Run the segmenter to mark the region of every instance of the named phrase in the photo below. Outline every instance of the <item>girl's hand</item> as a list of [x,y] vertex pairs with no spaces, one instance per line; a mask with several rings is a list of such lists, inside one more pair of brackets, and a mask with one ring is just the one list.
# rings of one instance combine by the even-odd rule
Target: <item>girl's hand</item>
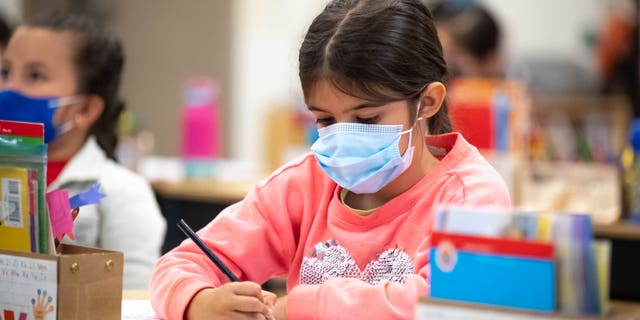
[[216,288],[203,289],[194,296],[187,308],[185,319],[189,320],[220,319],[265,319],[270,320],[274,319],[273,314],[273,308],[276,302],[276,295],[270,292],[261,290],[260,285],[252,282],[231,282]]
[[287,296],[282,296],[278,298],[274,308],[274,313],[275,319],[280,320],[285,320],[287,319],[286,308]]

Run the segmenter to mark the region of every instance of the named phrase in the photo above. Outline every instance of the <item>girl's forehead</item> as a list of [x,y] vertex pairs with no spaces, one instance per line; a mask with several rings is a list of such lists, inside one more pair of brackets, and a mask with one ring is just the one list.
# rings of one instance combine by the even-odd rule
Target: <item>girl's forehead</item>
[[73,51],[75,47],[72,34],[68,32],[53,31],[43,28],[20,27],[13,35],[2,57],[2,66],[8,73],[8,77],[5,83],[6,86],[33,96],[53,96],[74,94],[77,90],[78,84],[77,70],[75,65]]
[[73,37],[71,33],[51,30],[45,28],[29,27],[19,27],[11,38],[8,44],[4,54],[5,59],[15,63],[20,62],[26,62],[46,64],[51,63],[62,64],[71,63],[73,50]]
[[348,94],[339,89],[329,80],[321,79],[314,83],[314,85],[310,88],[306,101],[308,105],[322,108],[324,106],[344,106],[346,107],[360,104],[366,101]]
[[320,107],[324,105],[330,105],[334,107],[348,108],[352,108],[356,106],[364,106],[369,105],[380,106],[389,104],[395,102],[407,100],[404,96],[385,87],[381,84],[377,85],[373,84],[368,85],[364,85],[355,81],[336,81],[333,79],[319,79],[311,84],[306,91],[305,100],[308,106]]

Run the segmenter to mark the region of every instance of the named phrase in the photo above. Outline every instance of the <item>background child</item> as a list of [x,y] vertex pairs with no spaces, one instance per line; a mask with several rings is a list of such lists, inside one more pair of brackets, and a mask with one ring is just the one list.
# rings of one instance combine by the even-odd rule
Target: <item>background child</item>
[[253,189],[244,200],[226,209],[198,233],[241,280],[252,282],[228,283],[224,276],[189,239],[159,260],[151,282],[151,303],[160,316],[170,319],[260,319],[270,316],[272,297],[261,292],[258,284],[274,277],[287,276],[287,296],[279,298],[273,311],[277,319],[408,319],[414,317],[414,308],[419,298],[429,293],[429,239],[435,214],[441,206],[485,206],[508,208],[510,203],[504,182],[476,150],[457,133],[452,133],[444,101],[446,90],[441,82],[447,69],[431,14],[419,0],[337,0],[330,2],[310,26],[299,52],[299,74],[307,106],[317,119],[320,137],[311,148],[312,152],[284,166]]
[[487,78],[503,77],[505,72],[504,60],[502,53],[502,32],[498,22],[488,9],[476,2],[464,2],[443,0],[433,8],[433,13],[440,38],[442,42],[444,54],[452,76],[480,77]]
[[[145,180],[114,162],[114,150],[117,143],[116,122],[124,106],[117,96],[124,59],[120,42],[110,33],[87,17],[59,12],[50,12],[35,17],[17,29],[10,40],[2,58],[2,74],[4,91],[0,93],[0,119],[45,123],[45,142],[49,143],[47,176],[48,190],[66,188],[72,195],[100,182],[102,190],[107,196],[98,206],[83,207],[75,222],[74,233],[78,244],[105,248],[124,252],[124,288],[147,288],[154,262],[159,256],[165,230],[165,223],[149,185]],[[43,98],[57,103],[58,107],[42,110],[28,109],[28,102]]]

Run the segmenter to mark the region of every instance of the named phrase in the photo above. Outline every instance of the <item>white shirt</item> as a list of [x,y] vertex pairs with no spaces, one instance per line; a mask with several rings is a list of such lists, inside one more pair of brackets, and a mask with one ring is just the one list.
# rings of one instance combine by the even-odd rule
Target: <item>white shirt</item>
[[75,241],[65,238],[65,242],[124,252],[124,274],[123,285],[125,289],[147,289],[154,264],[160,254],[166,230],[166,224],[149,184],[145,179],[107,158],[92,135],[80,151],[69,161],[56,180],[48,186],[49,191],[62,188],[68,190],[70,197],[86,189],[95,183],[100,183],[102,192],[106,195],[99,204],[81,207],[79,214],[75,221],[74,229]]

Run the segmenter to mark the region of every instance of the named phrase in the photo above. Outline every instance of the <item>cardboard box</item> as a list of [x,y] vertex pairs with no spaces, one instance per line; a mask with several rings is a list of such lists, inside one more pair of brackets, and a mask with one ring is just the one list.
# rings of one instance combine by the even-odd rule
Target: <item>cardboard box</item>
[[123,253],[87,247],[62,244],[61,254],[56,256],[0,250],[0,308],[4,319],[32,319],[41,320],[62,319],[66,320],[95,319],[121,319],[121,312],[123,265]]

